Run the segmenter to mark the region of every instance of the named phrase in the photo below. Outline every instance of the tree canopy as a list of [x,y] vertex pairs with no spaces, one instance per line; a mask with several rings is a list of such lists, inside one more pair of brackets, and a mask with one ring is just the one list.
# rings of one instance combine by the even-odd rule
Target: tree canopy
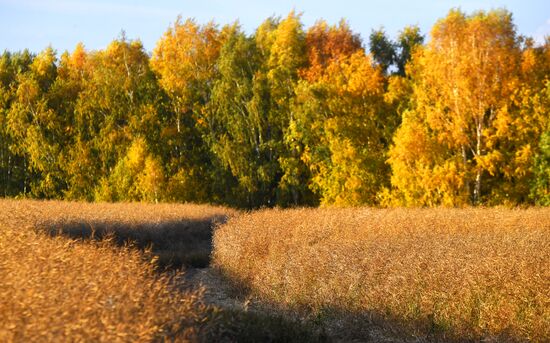
[[518,35],[511,13],[505,10],[480,11],[468,14],[454,8],[434,25],[427,41],[417,26],[404,27],[393,40],[382,28],[372,31],[366,42],[343,20],[334,25],[321,20],[306,29],[298,12],[266,19],[251,35],[244,32],[238,22],[223,26],[178,18],[159,40],[151,55],[138,40],[128,39],[124,33],[103,50],[91,51],[79,43],[72,52],[57,53],[51,46],[36,54],[27,51],[5,52],[0,56],[0,196],[73,199],[92,201],[183,201],[221,203],[239,207],[326,205],[431,206],[550,204],[550,39],[538,46],[532,39]]

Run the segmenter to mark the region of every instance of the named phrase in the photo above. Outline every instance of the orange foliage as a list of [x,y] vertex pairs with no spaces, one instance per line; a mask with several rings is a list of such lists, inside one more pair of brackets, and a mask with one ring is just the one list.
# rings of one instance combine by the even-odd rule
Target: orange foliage
[[343,19],[338,26],[329,26],[324,20],[319,21],[307,31],[306,38],[306,47],[308,59],[308,67],[300,71],[300,76],[308,81],[312,82],[326,72],[326,68],[333,62],[348,57],[359,50],[362,50],[361,41],[359,35],[353,33],[346,22]]

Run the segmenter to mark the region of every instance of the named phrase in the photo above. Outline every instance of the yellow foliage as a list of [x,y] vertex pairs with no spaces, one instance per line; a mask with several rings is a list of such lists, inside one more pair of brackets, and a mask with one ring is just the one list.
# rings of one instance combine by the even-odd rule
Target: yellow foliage
[[152,202],[158,202],[162,194],[164,182],[165,180],[162,165],[159,159],[148,156],[145,160],[144,167],[143,171],[137,176],[138,190],[142,195],[142,199]]
[[196,98],[196,90],[193,85],[200,84],[205,85],[211,81],[215,73],[215,62],[218,56],[222,43],[222,38],[216,25],[212,22],[202,26],[190,19],[183,22],[179,19],[170,27],[156,45],[151,60],[152,69],[160,75],[159,81],[163,88],[178,99],[184,110],[191,109]]
[[[404,115],[402,126],[396,133],[393,146],[389,154],[393,172],[392,181],[395,197],[407,199],[396,203],[430,205],[441,204],[456,205],[470,202],[477,203],[488,201],[489,195],[501,192],[520,202],[527,195],[524,185],[528,182],[506,184],[502,179],[510,180],[527,177],[530,173],[532,163],[526,163],[528,156],[522,152],[534,137],[538,137],[545,126],[538,110],[533,110],[540,83],[521,83],[525,73],[532,73],[537,56],[534,52],[521,52],[510,13],[502,10],[475,13],[468,16],[457,10],[452,10],[447,17],[439,21],[432,29],[430,42],[425,49],[417,51],[410,69],[413,85],[412,101],[414,116]],[[452,178],[439,178],[440,173],[448,173]],[[519,185],[513,193],[509,190]]]
[[44,78],[50,76],[54,67],[56,60],[55,52],[52,47],[48,47],[37,55],[34,59],[31,68],[34,74],[39,77]]
[[143,170],[144,163],[146,155],[146,147],[145,142],[143,138],[136,138],[132,143],[129,148],[126,156],[127,162],[127,166],[132,173],[137,173]]
[[297,131],[296,135],[305,139],[306,143],[301,158],[308,166],[312,174],[310,187],[321,196],[321,205],[354,206],[367,203],[373,204],[377,201],[376,194],[383,185],[386,169],[384,163],[382,139],[391,131],[391,121],[386,117],[382,117],[381,111],[384,91],[384,81],[380,71],[373,66],[371,58],[365,54],[362,49],[350,55],[331,60],[325,70],[312,81],[302,81],[296,91],[301,114],[297,116],[301,128],[305,127],[305,131],[301,132],[291,124],[291,130]]
[[70,66],[73,70],[82,72],[84,69],[87,62],[87,54],[84,46],[83,43],[79,42],[75,48],[70,56]]

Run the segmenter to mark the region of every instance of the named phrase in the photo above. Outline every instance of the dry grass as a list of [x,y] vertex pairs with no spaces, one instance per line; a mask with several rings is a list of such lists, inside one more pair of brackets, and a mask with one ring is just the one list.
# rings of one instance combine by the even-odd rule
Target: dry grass
[[[199,341],[316,340],[321,338],[283,318],[278,314],[305,314],[307,323],[327,328],[332,337],[344,339],[379,340],[387,336],[426,340],[550,341],[550,209],[510,210],[503,209],[427,210],[324,209],[266,210],[241,215],[227,208],[193,205],[94,204],[59,202],[0,200],[0,341],[143,341],[182,340]],[[175,290],[171,277],[182,279],[175,271],[161,272],[153,260],[172,265],[205,265],[209,261],[212,222],[223,223],[229,216],[230,220],[215,231],[214,264],[231,280],[280,310],[272,316],[265,314],[222,312],[204,305],[200,292]]]
[[[176,242],[202,242],[208,233],[197,238],[192,236],[199,231],[211,232],[208,221],[219,220],[232,211],[207,206],[179,205],[101,204],[97,205],[77,203],[1,200],[0,208],[0,342],[47,341],[55,342],[64,341],[138,342],[162,340],[197,341],[209,336],[217,321],[216,310],[202,304],[200,290],[183,292],[173,287],[172,277],[180,278],[177,272],[157,273],[156,256],[130,246],[118,246],[114,243],[130,238],[140,244],[160,244],[172,239]],[[111,234],[107,240],[88,240],[92,228],[98,235]],[[51,232],[59,232],[71,236],[80,236],[78,240],[63,235],[54,237]]]
[[313,321],[329,327],[336,335],[345,338],[377,339],[369,336],[373,329],[382,328],[387,334],[423,340],[550,341],[550,209],[509,210],[501,209],[299,209],[295,210],[264,210],[236,217],[216,230],[214,237],[214,264],[230,279],[262,298],[284,309],[307,313]]
[[154,264],[148,263],[143,255],[137,250],[115,247],[107,241],[99,242],[79,242],[63,237],[52,237],[22,228],[1,226],[0,231],[0,330],[0,342],[60,342],[67,341],[110,342],[140,342],[175,338],[181,341],[196,341],[201,337],[211,314],[209,309],[200,303],[200,294],[196,292],[181,293],[171,288],[169,277],[156,274]]
[[202,267],[208,265],[211,249],[212,225],[224,221],[230,216],[238,213],[228,208],[203,205],[183,204],[100,203],[96,204],[74,202],[15,200],[0,200],[0,222],[12,227],[25,226],[31,227],[57,235],[62,234],[73,238],[100,239],[109,235],[120,246],[130,241],[140,249],[150,248],[158,258],[160,265],[170,265],[176,267],[187,265]]
[[225,208],[193,205],[94,204],[47,201],[26,201],[0,200],[0,342],[172,342],[189,341],[193,342],[318,341],[319,336],[312,336],[311,331],[281,317],[238,311],[226,311],[206,303],[202,289],[188,284],[184,275],[173,269],[158,268],[159,259],[174,265],[208,263],[210,251],[212,224],[222,222],[237,212]]

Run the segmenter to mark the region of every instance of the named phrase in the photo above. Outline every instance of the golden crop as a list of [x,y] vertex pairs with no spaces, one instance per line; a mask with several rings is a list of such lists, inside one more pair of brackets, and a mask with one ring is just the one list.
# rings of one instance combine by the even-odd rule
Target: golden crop
[[[158,273],[154,256],[128,246],[115,246],[112,242],[134,230],[139,232],[134,238],[147,238],[154,244],[171,238],[163,236],[170,232],[184,239],[187,231],[199,230],[205,226],[192,227],[196,223],[201,223],[214,216],[221,218],[230,211],[224,209],[197,205],[87,204],[78,203],[0,200],[0,342],[79,341],[134,342],[169,339],[196,341],[200,338],[211,317],[212,310],[202,303],[199,291],[175,290],[170,275],[178,277],[177,273]],[[74,236],[76,228],[110,232],[113,238],[105,240],[76,240],[69,237],[51,235],[56,229]]]
[[[409,338],[423,340],[549,341],[550,331],[550,210],[546,209],[323,209],[265,210],[242,214],[225,208],[199,205],[93,204],[47,201],[0,200],[0,341],[177,341],[260,340],[269,337],[290,340],[314,340],[319,339],[292,323],[295,314],[305,317],[305,323],[327,331],[330,337],[344,340],[363,339]],[[170,265],[208,264],[212,222],[220,223],[214,234],[213,264],[234,284],[250,292],[271,311],[260,315],[219,310],[205,304],[200,291],[181,290],[173,279],[183,280],[177,272],[159,270],[157,260]]]
[[388,334],[413,338],[443,340],[529,340],[542,342],[550,339],[550,209],[374,209],[360,208],[356,209],[320,209],[264,210],[235,217],[215,231],[213,262],[229,279],[279,308],[308,314],[313,321],[324,323],[337,335],[346,339],[370,337],[368,333],[379,327]]
[[208,265],[211,248],[211,227],[213,223],[225,221],[228,216],[235,215],[236,211],[227,208],[192,204],[166,204],[120,203],[115,204],[103,203],[94,204],[78,202],[56,201],[34,201],[0,200],[0,222],[10,226],[29,226],[54,235],[60,234],[76,238],[102,238],[110,235],[120,246],[130,241],[140,248],[152,248],[161,265],[179,266],[183,265],[204,266]]

